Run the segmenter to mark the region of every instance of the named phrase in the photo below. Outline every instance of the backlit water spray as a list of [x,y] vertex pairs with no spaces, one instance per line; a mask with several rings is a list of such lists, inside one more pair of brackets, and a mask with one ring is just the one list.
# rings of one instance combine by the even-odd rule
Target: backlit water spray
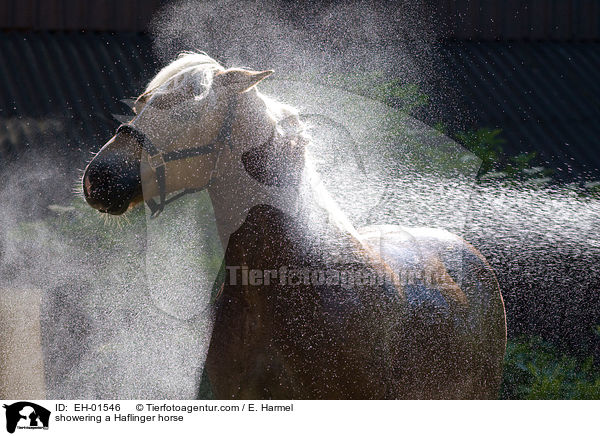
[[[439,227],[459,234],[482,251],[496,270],[507,306],[509,334],[539,333],[575,348],[598,349],[598,343],[590,329],[600,322],[600,200],[576,187],[475,180],[480,161],[459,145],[412,118],[370,98],[347,91],[361,89],[360,82],[370,80],[363,73],[377,72],[445,94],[444,76],[436,72],[434,42],[438,32],[424,8],[407,1],[392,9],[361,1],[344,6],[280,4],[276,6],[255,2],[180,2],[166,6],[151,28],[158,57],[166,64],[181,50],[203,50],[227,66],[243,66],[258,69],[275,68],[276,74],[259,87],[265,93],[299,108],[313,141],[308,150],[325,186],[356,228],[368,224]],[[39,290],[42,299],[41,318],[47,395],[51,398],[195,398],[210,337],[201,318],[181,316],[163,310],[169,303],[168,285],[160,302],[148,290],[146,270],[146,230],[143,210],[135,210],[119,226],[107,225],[80,199],[50,206],[50,218],[35,219],[33,206],[71,188],[64,169],[50,159],[26,155],[3,172],[0,195],[0,297],[2,301],[31,289]],[[166,254],[163,269],[171,272],[174,259]],[[198,236],[188,227],[191,239]]]

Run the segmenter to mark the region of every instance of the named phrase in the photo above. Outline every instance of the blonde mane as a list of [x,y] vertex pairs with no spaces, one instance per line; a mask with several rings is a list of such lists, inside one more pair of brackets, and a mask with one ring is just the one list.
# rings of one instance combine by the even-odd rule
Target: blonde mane
[[159,93],[167,93],[175,90],[192,83],[196,89],[201,86],[206,88],[210,86],[213,77],[216,72],[224,71],[224,67],[211,57],[204,53],[198,52],[183,52],[178,55],[177,59],[172,62],[160,70],[148,84],[144,92],[137,98],[136,102],[144,102],[149,99],[152,95]]

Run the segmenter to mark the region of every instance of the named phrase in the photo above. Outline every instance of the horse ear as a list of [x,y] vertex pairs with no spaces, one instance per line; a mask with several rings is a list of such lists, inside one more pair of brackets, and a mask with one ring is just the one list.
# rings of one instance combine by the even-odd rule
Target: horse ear
[[255,71],[240,69],[230,69],[217,73],[214,78],[214,83],[227,89],[235,93],[241,93],[245,92],[273,73],[273,70]]

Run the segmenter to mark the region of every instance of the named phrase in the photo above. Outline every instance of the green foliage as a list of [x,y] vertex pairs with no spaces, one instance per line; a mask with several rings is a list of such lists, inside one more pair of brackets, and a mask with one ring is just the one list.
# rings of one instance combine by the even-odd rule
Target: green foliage
[[[584,191],[580,194],[581,196],[593,199],[600,199],[600,181],[593,181],[586,183],[584,186]],[[600,326],[597,327],[600,329]]]
[[482,161],[480,173],[486,173],[497,168],[497,164],[500,160],[502,152],[502,145],[505,141],[500,135],[503,131],[500,129],[478,128],[480,129],[459,133],[458,132],[457,137],[462,144],[473,153],[479,157]]
[[546,184],[551,180],[549,176],[553,174],[554,170],[538,166],[533,166],[534,161],[537,156],[536,152],[522,152],[517,155],[512,156],[505,153],[503,147],[506,141],[502,136],[502,129],[493,129],[484,127],[473,130],[457,133],[456,137],[459,142],[483,161],[479,173],[479,179],[483,181],[492,179],[510,182],[526,182],[533,186]]
[[582,361],[570,356],[564,355],[551,345],[536,337],[528,338],[522,337],[515,340],[509,341],[505,358],[503,382],[501,392],[501,399],[600,399],[600,371],[594,368],[593,361],[591,357]]
[[378,100],[397,107],[402,111],[406,113],[410,113],[419,108],[426,106],[429,102],[429,97],[423,93],[418,85],[414,84],[403,84],[400,80],[395,80],[387,81],[378,85],[374,86],[372,93],[373,97]]

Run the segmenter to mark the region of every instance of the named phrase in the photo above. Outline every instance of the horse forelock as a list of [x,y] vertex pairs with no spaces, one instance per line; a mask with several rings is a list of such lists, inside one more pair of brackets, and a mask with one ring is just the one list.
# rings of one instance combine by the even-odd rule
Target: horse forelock
[[147,100],[153,95],[157,93],[167,93],[178,89],[187,84],[192,83],[198,87],[200,86],[209,87],[215,72],[222,71],[225,69],[218,62],[206,54],[199,52],[183,52],[172,62],[160,70],[148,84],[145,90],[137,99],[137,101]]

